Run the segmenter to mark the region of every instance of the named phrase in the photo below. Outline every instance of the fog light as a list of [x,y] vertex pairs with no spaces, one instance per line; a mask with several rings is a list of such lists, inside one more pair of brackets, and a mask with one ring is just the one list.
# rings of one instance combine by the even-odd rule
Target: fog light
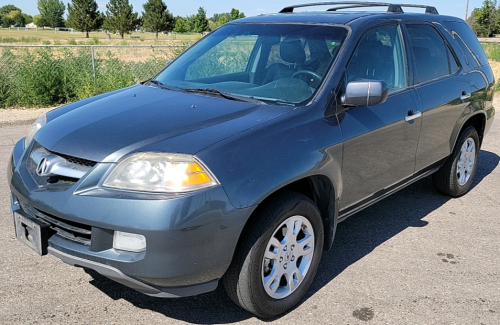
[[113,241],[113,248],[118,250],[122,250],[134,252],[141,252],[146,250],[146,238],[142,235],[124,232],[119,231],[115,231]]

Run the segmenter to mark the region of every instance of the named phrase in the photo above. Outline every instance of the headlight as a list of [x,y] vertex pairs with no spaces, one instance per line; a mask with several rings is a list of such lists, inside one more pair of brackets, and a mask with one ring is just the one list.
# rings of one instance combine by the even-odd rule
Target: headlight
[[46,114],[43,114],[29,127],[27,135],[25,139],[25,149],[30,144],[33,138],[37,131],[43,127],[46,123],[47,121]]
[[114,188],[134,191],[168,193],[179,193],[192,191],[219,185],[219,183],[213,174],[195,157],[188,155],[160,153],[141,153],[131,155],[120,162],[111,172],[102,185],[105,187]]

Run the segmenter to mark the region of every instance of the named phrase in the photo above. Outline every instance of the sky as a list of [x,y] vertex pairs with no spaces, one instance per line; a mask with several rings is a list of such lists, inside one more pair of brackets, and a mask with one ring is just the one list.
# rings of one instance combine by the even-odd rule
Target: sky
[[[319,0],[224,0],[163,0],[167,6],[168,10],[175,16],[184,16],[196,14],[199,7],[204,7],[207,12],[207,17],[210,18],[215,13],[229,12],[231,8],[235,8],[245,13],[246,16],[254,16],[262,14],[279,12],[284,7],[294,4],[313,2],[317,2]],[[421,1],[415,0],[406,0],[398,1],[390,0],[387,2],[398,3],[416,3],[435,6],[440,14],[465,18],[467,0],[425,0]],[[24,12],[32,16],[38,14],[37,0],[0,0],[0,7],[8,4],[12,4],[19,8]],[[148,0],[129,0],[135,11],[141,13],[143,9],[142,5]],[[483,0],[469,0],[469,15],[475,7],[481,7]],[[105,12],[108,0],[97,0],[100,12]],[[66,4],[71,0],[62,0]]]

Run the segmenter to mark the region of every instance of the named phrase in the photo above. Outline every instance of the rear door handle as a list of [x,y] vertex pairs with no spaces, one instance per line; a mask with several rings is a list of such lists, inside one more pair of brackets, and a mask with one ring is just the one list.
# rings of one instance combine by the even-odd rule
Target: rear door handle
[[421,117],[422,115],[423,114],[419,111],[416,111],[418,112],[415,112],[411,115],[405,117],[405,119],[408,123],[409,122]]

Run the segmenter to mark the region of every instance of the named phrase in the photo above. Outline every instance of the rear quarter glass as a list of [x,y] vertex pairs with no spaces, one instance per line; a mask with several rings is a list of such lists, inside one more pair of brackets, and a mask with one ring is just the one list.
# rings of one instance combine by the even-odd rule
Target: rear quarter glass
[[467,56],[470,55],[469,60],[476,68],[480,66],[489,65],[487,57],[483,49],[476,36],[470,27],[466,23],[462,22],[454,22],[450,21],[445,24],[451,32],[454,39]]

